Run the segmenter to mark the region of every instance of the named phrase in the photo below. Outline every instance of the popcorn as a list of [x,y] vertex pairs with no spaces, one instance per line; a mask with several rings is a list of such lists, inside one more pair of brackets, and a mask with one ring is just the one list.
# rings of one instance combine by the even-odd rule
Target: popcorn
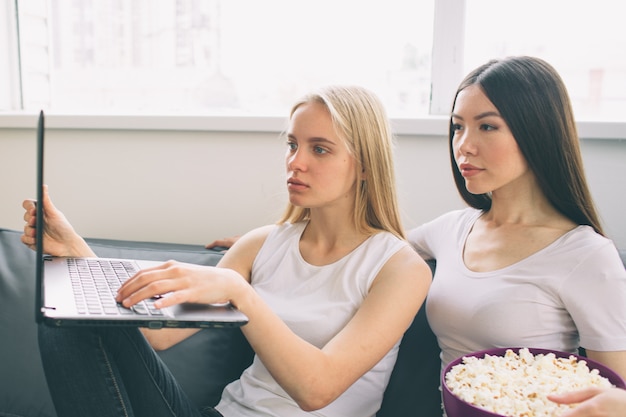
[[548,394],[560,393],[577,390],[590,386],[611,387],[611,381],[600,375],[598,369],[589,369],[587,362],[572,355],[567,358],[559,358],[553,353],[533,355],[527,348],[521,348],[517,354],[512,349],[508,349],[504,356],[487,355],[483,358],[469,356],[463,357],[462,362],[452,367],[445,377],[446,384],[450,391],[461,399],[473,405],[494,413],[509,417],[553,417],[558,416],[576,405],[559,405],[546,398]]

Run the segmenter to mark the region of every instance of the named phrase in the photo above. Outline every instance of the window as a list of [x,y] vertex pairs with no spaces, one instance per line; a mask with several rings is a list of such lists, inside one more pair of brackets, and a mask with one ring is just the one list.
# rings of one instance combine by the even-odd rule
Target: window
[[[567,0],[503,2],[499,0],[446,0],[365,2],[357,0],[332,1],[250,0],[6,0],[7,8],[0,11],[0,23],[6,22],[7,32],[0,35],[0,45],[9,57],[3,65],[0,59],[0,74],[13,81],[0,91],[0,110],[46,108],[61,113],[132,114],[200,114],[244,116],[282,116],[297,96],[317,86],[334,83],[352,83],[371,88],[382,98],[392,118],[412,118],[447,114],[457,84],[466,72],[492,58],[523,54],[539,56],[553,64],[563,77],[570,92],[578,120],[620,121],[626,109],[626,38],[626,33],[621,28],[620,11],[614,0],[597,0],[591,4]],[[19,28],[19,55],[11,33]],[[19,26],[14,20],[11,5],[19,11]]]
[[[402,0],[388,0],[384,4],[375,2],[321,0],[308,2],[285,0],[250,1],[236,0],[133,0],[53,0],[41,3],[48,6],[47,19],[32,15],[34,7],[22,8],[26,1],[19,1],[21,32],[31,34],[22,38],[23,62],[37,54],[38,70],[23,73],[25,84],[35,83],[37,88],[25,89],[24,104],[25,108],[37,108],[44,99],[52,109],[67,112],[85,111],[114,113],[139,112],[236,114],[251,115],[283,115],[297,96],[317,86],[332,83],[349,83],[360,84],[378,92],[397,115],[426,114],[429,103],[433,1],[409,2]],[[42,60],[40,45],[46,41],[46,27],[51,40],[49,61]],[[42,85],[40,75],[49,72],[49,86]]]
[[567,0],[529,0],[514,2],[505,2],[498,0],[471,0],[466,3],[466,17],[464,74],[492,57],[526,54],[542,57],[552,64],[561,75],[569,91],[577,117],[589,120],[623,120],[626,109],[626,33],[623,28],[623,14],[618,3],[612,0],[596,0],[592,2],[574,2]]

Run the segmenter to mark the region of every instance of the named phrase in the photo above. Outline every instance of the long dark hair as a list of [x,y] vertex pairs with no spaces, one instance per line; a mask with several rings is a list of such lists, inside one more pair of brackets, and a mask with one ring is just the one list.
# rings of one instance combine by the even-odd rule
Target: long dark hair
[[[558,211],[577,224],[592,226],[598,233],[604,234],[585,178],[576,125],[567,89],[557,71],[549,63],[534,57],[520,56],[490,61],[471,72],[461,83],[455,96],[454,103],[459,92],[471,85],[478,85],[496,108],[507,124],[530,168],[534,173],[541,189],[549,201]],[[472,207],[488,211],[492,202],[490,194],[473,194],[468,191],[463,178],[455,162],[452,141],[454,133],[450,120],[449,143],[453,175],[459,192],[464,201]]]

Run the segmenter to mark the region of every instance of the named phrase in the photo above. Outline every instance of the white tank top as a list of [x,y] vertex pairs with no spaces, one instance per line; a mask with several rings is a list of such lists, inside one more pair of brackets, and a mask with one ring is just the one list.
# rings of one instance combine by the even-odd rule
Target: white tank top
[[[348,255],[330,265],[316,266],[307,263],[302,257],[299,250],[299,241],[307,222],[279,225],[271,231],[253,263],[250,283],[263,299],[294,333],[316,346],[321,348],[333,338],[352,318],[369,292],[370,286],[380,270],[390,257],[408,244],[388,232],[380,232],[369,238]],[[399,341],[392,350],[376,365],[331,404],[314,412],[304,412],[276,382],[256,355],[251,366],[243,372],[241,378],[227,386],[216,409],[226,417],[265,416],[297,417],[302,416],[328,416],[361,417],[374,416],[380,407],[383,395],[397,357]]]

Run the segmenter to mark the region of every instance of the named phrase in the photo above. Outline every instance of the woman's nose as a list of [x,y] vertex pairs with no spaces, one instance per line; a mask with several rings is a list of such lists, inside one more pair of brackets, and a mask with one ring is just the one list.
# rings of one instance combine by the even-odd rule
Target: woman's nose
[[296,170],[303,170],[305,165],[304,156],[302,152],[301,153],[299,149],[294,151],[289,152],[287,156],[287,165],[288,169],[293,171]]
[[466,130],[462,135],[457,138],[456,143],[456,147],[459,153],[463,154],[461,155],[474,154],[475,152],[475,146],[472,139]]

